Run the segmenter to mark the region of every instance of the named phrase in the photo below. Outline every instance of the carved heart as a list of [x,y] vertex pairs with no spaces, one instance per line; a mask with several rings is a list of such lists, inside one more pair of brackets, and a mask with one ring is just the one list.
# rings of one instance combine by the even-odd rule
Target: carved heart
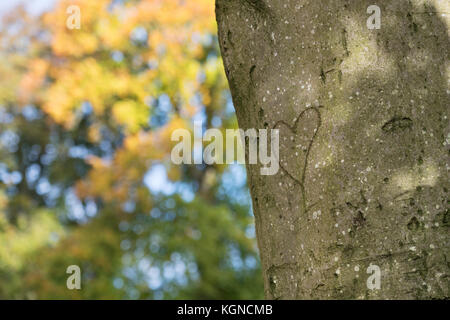
[[279,121],[274,127],[274,129],[279,129],[280,143],[280,167],[293,179],[301,186],[303,193],[305,175],[308,162],[308,156],[316,135],[321,125],[321,117],[319,109],[315,107],[310,107],[301,112],[292,126],[284,121]]

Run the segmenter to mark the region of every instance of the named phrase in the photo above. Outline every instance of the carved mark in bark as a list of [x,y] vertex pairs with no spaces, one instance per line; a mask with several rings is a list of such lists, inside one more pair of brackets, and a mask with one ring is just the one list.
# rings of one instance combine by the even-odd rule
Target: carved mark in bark
[[[326,82],[327,75],[328,73],[336,71],[337,70],[333,68],[329,70],[325,71],[324,70],[322,66],[320,72],[320,77],[322,81],[323,84],[327,83]],[[340,71],[339,69],[338,71]]]
[[255,83],[256,83],[254,79],[254,74],[256,67],[256,65],[252,65],[251,69],[250,67],[249,75],[250,77],[250,81],[253,87],[255,87]]
[[333,64],[327,68],[325,68],[323,64],[320,69],[320,77],[323,84],[326,84],[327,78],[329,73],[333,73],[337,72],[338,74],[338,80],[340,84],[342,81],[342,73],[341,66],[344,60],[343,58],[339,58],[335,57],[333,60]]
[[[299,185],[302,197],[302,212],[308,212],[305,185],[305,178],[309,157],[310,151],[322,123],[320,109],[323,105],[318,107],[311,107],[304,110],[299,114],[292,126],[282,120],[277,122],[273,128],[280,130],[281,143],[285,152],[280,151],[280,168],[293,180]],[[285,151],[289,148],[289,152]],[[282,160],[283,156],[285,161]]]
[[272,17],[272,13],[270,9],[266,3],[265,4],[264,0],[242,0],[246,3],[256,11],[262,15],[270,18]]
[[411,128],[413,124],[413,122],[410,118],[404,117],[394,117],[394,118],[387,122],[382,126],[382,130],[387,133],[391,133],[397,131]]
[[341,39],[342,45],[344,49],[345,55],[346,56],[348,57],[350,53],[348,49],[347,36],[347,32],[345,28],[342,31]]
[[[378,199],[370,204],[368,201],[363,190],[360,190],[359,195],[359,199],[357,198],[348,199],[348,200],[337,203],[333,202],[333,206],[330,211],[330,216],[335,217],[336,221],[339,225],[344,224],[350,223],[351,229],[348,233],[350,237],[353,237],[357,231],[365,226],[367,218],[364,212],[370,207],[380,210],[382,209],[382,205]],[[348,251],[350,256],[351,256],[352,252]]]
[[[227,78],[230,79],[230,70],[229,66],[232,64],[229,61],[229,48],[234,49],[234,44],[232,40],[232,33],[229,29],[228,31],[223,33],[219,32],[219,42],[221,49],[222,56],[224,63],[224,67]],[[232,83],[229,84],[232,85]]]
[[[295,286],[296,282],[290,277],[293,275],[298,274],[299,270],[299,265],[296,263],[286,263],[279,265],[273,265],[267,269],[267,273],[269,282],[269,290],[273,300],[286,299],[291,299],[296,298],[295,294],[299,285]],[[294,296],[286,296],[285,297],[286,293],[292,293]]]

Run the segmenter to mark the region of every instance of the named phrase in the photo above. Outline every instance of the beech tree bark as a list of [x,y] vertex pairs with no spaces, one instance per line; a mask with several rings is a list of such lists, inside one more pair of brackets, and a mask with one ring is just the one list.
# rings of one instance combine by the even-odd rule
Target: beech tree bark
[[[269,299],[410,299],[449,298],[449,272],[450,262],[449,239],[449,88],[450,64],[449,20],[450,9],[447,1],[431,0],[328,0],[216,0],[216,12],[221,50],[239,124],[242,129],[280,129],[280,170],[275,176],[260,175],[260,165],[247,165],[248,182],[251,193],[265,286],[265,296]],[[370,30],[367,25],[367,9],[371,4],[381,7],[381,28]],[[381,270],[380,289],[367,284],[373,280],[371,272],[376,266]]]

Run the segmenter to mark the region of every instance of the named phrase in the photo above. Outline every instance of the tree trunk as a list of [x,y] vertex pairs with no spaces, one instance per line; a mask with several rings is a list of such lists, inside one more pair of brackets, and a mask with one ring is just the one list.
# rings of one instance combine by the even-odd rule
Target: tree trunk
[[[265,296],[269,299],[386,299],[449,298],[449,269],[450,265],[448,192],[449,186],[449,65],[448,6],[447,1],[415,0],[394,0],[378,1],[381,9],[381,29],[369,29],[367,8],[376,1],[332,0],[215,0],[221,50],[239,124],[242,129],[280,129],[280,169],[275,176],[260,175],[260,165],[247,165],[248,181],[251,193],[265,286]],[[378,266],[381,272],[379,290],[374,279]]]

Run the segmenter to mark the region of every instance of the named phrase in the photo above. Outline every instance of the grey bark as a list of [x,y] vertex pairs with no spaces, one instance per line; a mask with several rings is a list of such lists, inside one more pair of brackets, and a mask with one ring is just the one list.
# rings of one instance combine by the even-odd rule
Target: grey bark
[[[280,129],[280,171],[274,176],[261,176],[259,165],[247,165],[248,181],[252,199],[265,286],[265,296],[269,299],[410,299],[449,298],[449,272],[450,262],[449,239],[449,78],[449,12],[443,16],[447,2],[427,0],[373,0],[369,1],[341,0],[216,0],[216,12],[221,50],[240,128]],[[382,8],[381,30],[369,30],[366,25],[368,6],[373,4]],[[368,288],[366,269],[372,264],[381,268],[381,288],[372,290]]]

